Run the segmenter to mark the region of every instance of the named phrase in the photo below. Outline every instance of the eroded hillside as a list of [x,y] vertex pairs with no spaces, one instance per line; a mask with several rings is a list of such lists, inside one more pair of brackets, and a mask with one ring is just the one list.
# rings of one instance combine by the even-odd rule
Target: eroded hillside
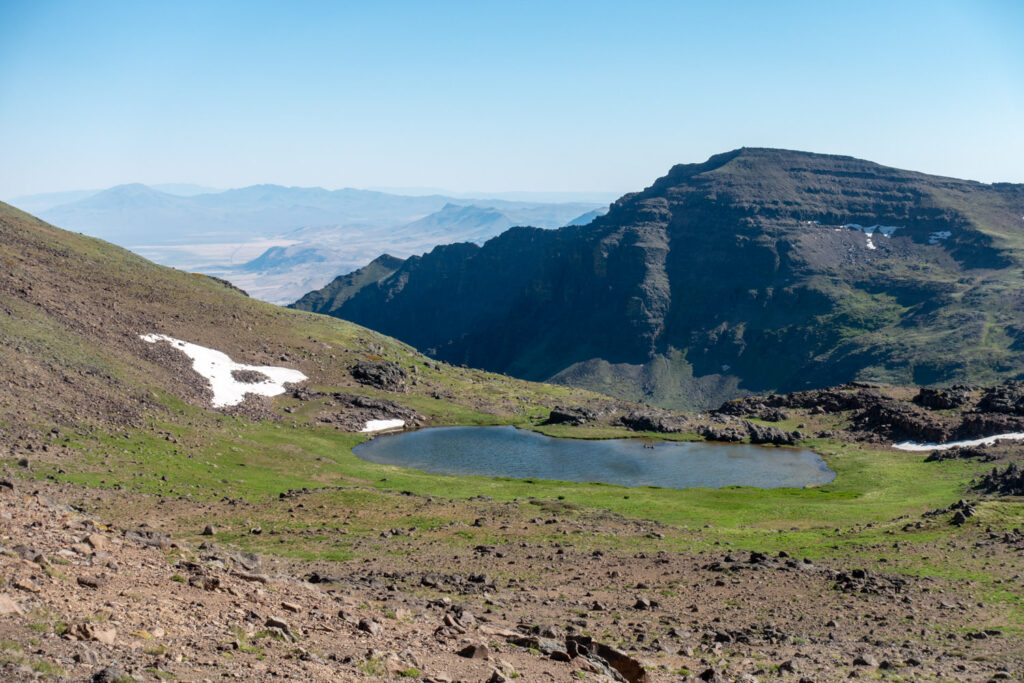
[[533,379],[556,381],[671,407],[707,408],[743,393],[817,388],[859,379],[895,383],[987,382],[1021,376],[1024,239],[1024,186],[989,185],[898,170],[847,157],[763,149],[744,149],[716,156],[701,164],[679,165],[642,192],[624,196],[591,225],[551,231],[514,228],[481,246],[454,244],[408,260],[389,277],[368,283],[340,304],[308,298],[299,305],[346,318],[402,339],[441,359]]

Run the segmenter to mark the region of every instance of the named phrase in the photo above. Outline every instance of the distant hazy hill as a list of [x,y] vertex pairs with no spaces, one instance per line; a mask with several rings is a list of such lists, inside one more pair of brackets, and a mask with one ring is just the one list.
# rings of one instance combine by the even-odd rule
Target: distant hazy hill
[[[285,187],[274,185],[260,185],[211,193],[195,193],[197,186],[174,185],[177,193],[166,192],[140,184],[127,184],[100,191],[88,191],[28,197],[25,204],[48,205],[40,217],[82,232],[121,243],[152,244],[160,242],[212,241],[276,236],[304,227],[316,227],[320,233],[343,232],[345,226],[358,224],[380,228],[399,228],[453,205],[468,204],[442,195],[407,196],[357,189],[326,190],[322,188]],[[552,227],[560,226],[579,213],[596,207],[593,203],[572,202],[556,204],[499,200],[475,200],[473,204],[483,209],[496,209],[515,223]],[[434,219],[434,226],[444,226],[445,217]],[[51,205],[63,198],[72,199],[66,203]],[[473,220],[467,216],[460,219],[464,224]]]
[[704,407],[750,391],[787,391],[863,379],[922,384],[958,381],[983,382],[1024,374],[1024,185],[990,185],[899,170],[847,157],[765,149],[743,149],[712,157],[706,163],[676,166],[646,190],[624,196],[603,216],[586,225],[553,230],[513,228],[482,245],[452,244],[406,260],[393,274],[347,294],[341,305],[306,296],[298,306],[330,313],[397,337],[444,359],[533,379],[554,380],[666,405]]
[[452,241],[462,241],[481,242],[502,232],[514,224],[511,218],[495,208],[446,204],[442,209],[398,229],[396,233],[422,237],[429,240],[445,242]]
[[566,226],[587,225],[595,219],[607,213],[607,209],[601,208],[603,209],[594,209],[576,217],[565,224]]
[[399,227],[365,224],[302,228],[283,235],[290,244],[273,246],[253,260],[231,267],[204,267],[204,271],[227,279],[259,298],[276,303],[290,303],[309,291],[323,286],[339,273],[347,273],[364,265],[383,249],[403,257],[428,250],[439,244],[450,242],[472,242],[481,244],[511,226],[533,219],[542,227],[559,227],[583,205],[578,204],[530,205],[496,201],[503,208],[448,203],[438,211]]
[[330,191],[319,188],[299,188],[263,185],[206,194],[183,196],[162,192],[143,185],[132,184],[114,187],[77,201],[48,209],[40,216],[48,220],[88,234],[124,244],[152,244],[160,242],[209,242],[227,239],[242,240],[276,235],[306,225],[333,225],[368,221],[392,225],[403,224],[441,208],[448,200],[443,197],[407,197],[354,189]]
[[262,185],[209,193],[202,186],[179,184],[154,187],[130,183],[101,191],[86,191],[25,197],[22,205],[55,224],[119,244],[160,263],[226,278],[261,299],[284,304],[330,281],[336,275],[361,267],[383,251],[406,256],[452,241],[483,241],[518,223],[556,228],[597,205],[586,202],[548,203],[500,199],[467,201],[440,195],[405,196],[367,190],[290,187]]
[[[78,202],[101,192],[101,190],[78,190],[18,196],[8,202],[24,211],[32,213],[39,213],[55,207]],[[189,196],[220,191],[215,188],[187,183],[168,183],[147,186],[151,189],[172,195]]]

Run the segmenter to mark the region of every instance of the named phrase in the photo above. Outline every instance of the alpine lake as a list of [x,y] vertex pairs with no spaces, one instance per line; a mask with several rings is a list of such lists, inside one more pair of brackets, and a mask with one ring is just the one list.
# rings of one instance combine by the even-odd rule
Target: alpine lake
[[380,435],[356,447],[354,453],[364,461],[411,468],[437,474],[606,483],[634,487],[644,486],[670,488],[745,486],[763,488],[799,488],[826,484],[836,477],[818,454],[804,449],[751,445],[618,439],[592,440],[550,437],[533,431],[504,427],[442,427]]

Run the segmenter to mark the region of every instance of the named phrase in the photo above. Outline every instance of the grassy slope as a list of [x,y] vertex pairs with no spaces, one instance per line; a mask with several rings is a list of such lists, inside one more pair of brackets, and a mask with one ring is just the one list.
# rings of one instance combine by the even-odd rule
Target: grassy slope
[[[418,383],[399,399],[439,423],[472,420],[510,420],[546,410],[559,401],[579,402],[599,398],[579,390],[523,382],[492,374],[435,364],[407,345],[345,321],[286,309],[250,299],[211,279],[158,266],[111,244],[56,229],[12,208],[0,205],[0,306],[0,368],[11,382],[0,383],[0,424],[44,433],[52,427],[99,426],[136,421],[141,414],[157,411],[173,422],[175,413],[167,399],[174,396],[199,407],[207,402],[183,384],[182,367],[168,367],[137,335],[156,331],[224,351],[238,362],[296,367],[310,377],[309,386],[336,390],[356,388],[347,370],[358,359],[368,357],[393,361],[414,370]],[[25,396],[31,395],[36,405],[26,406]],[[437,393],[450,396],[442,401],[430,397]]]
[[[966,482],[988,466],[960,461],[925,463],[921,455],[825,441],[806,442],[824,456],[837,475],[835,482],[816,488],[767,490],[743,487],[679,490],[549,481],[445,476],[364,462],[351,452],[365,437],[327,428],[218,415],[180,403],[173,404],[181,412],[177,421],[156,421],[129,432],[65,435],[56,441],[70,446],[73,456],[35,463],[32,476],[79,485],[80,504],[133,523],[152,515],[168,524],[165,530],[200,541],[197,532],[213,518],[218,526],[217,541],[251,551],[270,552],[301,559],[344,561],[381,553],[401,555],[410,551],[373,542],[382,529],[416,527],[430,539],[462,547],[509,542],[567,543],[582,548],[695,551],[720,546],[786,552],[813,558],[832,557],[873,567],[885,555],[884,569],[979,583],[1006,612],[1002,627],[1024,625],[1024,603],[1001,586],[1008,577],[985,565],[981,556],[960,556],[956,563],[914,548],[939,541],[954,544],[962,532],[940,517],[919,530],[902,530],[908,515],[916,520],[925,511],[948,505],[967,494]],[[552,531],[502,532],[469,524],[481,511],[478,495],[518,504],[525,518],[546,509],[567,514],[614,514],[662,522],[664,538],[658,540],[604,535],[563,538]],[[1005,531],[1024,525],[1024,503],[1005,500],[982,502],[970,526]],[[304,487],[314,491],[302,499],[304,511],[278,502],[279,493]],[[613,430],[558,429],[563,436],[614,436]],[[120,489],[113,502],[89,503],[90,491]],[[452,422],[489,423],[493,417],[455,411]],[[172,515],[163,503],[180,500],[185,511]],[[248,503],[240,509],[221,503],[227,498]],[[901,552],[889,551],[894,539],[901,543]],[[263,535],[249,534],[252,527],[263,528]],[[441,501],[430,507],[421,499]],[[403,491],[418,497],[394,496]]]

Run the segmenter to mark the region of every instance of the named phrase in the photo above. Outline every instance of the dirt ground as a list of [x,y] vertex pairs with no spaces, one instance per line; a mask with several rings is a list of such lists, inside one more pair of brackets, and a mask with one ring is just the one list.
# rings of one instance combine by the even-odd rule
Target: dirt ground
[[[856,677],[871,679],[977,681],[1019,679],[1024,671],[1024,646],[1019,633],[983,627],[1001,615],[970,583],[887,574],[882,563],[848,565],[727,548],[711,553],[599,549],[573,540],[595,536],[656,540],[673,530],[651,523],[598,515],[546,512],[529,519],[511,505],[481,505],[488,516],[473,523],[505,530],[500,543],[465,547],[395,530],[386,534],[406,552],[333,563],[312,563],[239,553],[212,544],[176,540],[148,526],[117,529],[66,506],[70,487],[8,479],[0,488],[0,676],[5,680],[183,681],[262,680],[339,681],[363,679],[443,681],[578,680],[830,681]],[[954,544],[938,540],[929,552],[982,554],[1006,575],[1007,590],[1020,593],[1024,536],[976,532]],[[522,528],[521,542],[509,533]]]

